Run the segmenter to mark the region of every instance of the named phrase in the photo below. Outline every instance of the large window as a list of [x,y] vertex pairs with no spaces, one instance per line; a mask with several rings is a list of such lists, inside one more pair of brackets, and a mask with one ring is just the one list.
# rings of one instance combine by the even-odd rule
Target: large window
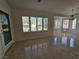
[[23,29],[23,32],[30,32],[43,31],[47,31],[48,29],[48,18],[46,17],[32,17],[26,16],[22,16]]
[[38,31],[42,31],[42,17],[37,17],[37,23]]
[[72,29],[76,29],[76,25],[77,19],[75,18],[72,22]]
[[22,20],[23,26],[23,32],[29,32],[30,31],[29,24],[29,17],[27,16],[22,16]]
[[43,18],[43,30],[48,30],[48,18]]
[[76,29],[77,25],[77,19],[75,18],[74,20],[70,20],[66,17],[64,17],[54,16],[54,25],[55,29],[69,29],[69,25],[71,25],[70,29],[71,28],[72,29]]
[[37,31],[36,26],[36,17],[32,17],[30,18],[31,24],[31,31],[34,32],[32,31]]

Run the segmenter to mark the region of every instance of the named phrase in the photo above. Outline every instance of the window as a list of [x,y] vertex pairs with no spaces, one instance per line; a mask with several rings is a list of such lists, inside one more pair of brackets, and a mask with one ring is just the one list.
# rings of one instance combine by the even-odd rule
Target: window
[[62,23],[62,19],[60,20],[55,20],[55,29],[57,29],[61,28]]
[[63,20],[63,29],[68,29],[69,27],[69,20]]
[[29,24],[29,17],[27,16],[22,16],[22,20],[23,26],[23,32],[29,32],[30,31]]
[[46,17],[39,17],[27,16],[22,16],[22,20],[23,28],[23,32],[30,32],[43,31],[47,31],[48,29],[48,18]]
[[30,18],[31,24],[31,31],[34,32],[32,31],[37,31],[36,26],[36,17],[32,17]]
[[43,30],[48,30],[48,18],[43,18]]
[[56,16],[54,16],[54,25],[55,29],[60,29],[62,25],[62,17]]
[[72,22],[72,29],[76,29],[76,25],[77,19],[75,18]]
[[38,31],[42,31],[42,17],[37,17],[37,23]]

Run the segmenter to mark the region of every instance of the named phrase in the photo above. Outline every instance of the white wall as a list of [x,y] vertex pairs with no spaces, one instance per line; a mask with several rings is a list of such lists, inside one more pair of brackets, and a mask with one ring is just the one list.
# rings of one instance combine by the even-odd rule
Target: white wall
[[[60,16],[58,15],[63,16],[65,15],[63,15],[57,14],[44,11],[41,11],[29,9],[24,9],[13,7],[12,9],[13,23],[14,31],[15,39],[14,40],[16,41],[27,40],[40,38],[53,36],[53,25],[54,25],[53,21],[54,19],[55,14],[56,15]],[[48,27],[48,31],[36,32],[32,32],[26,33],[28,32],[24,33],[23,34],[22,21],[22,16],[39,16],[46,17],[44,16],[48,17],[48,22],[49,20],[48,24],[49,22]]]
[[[13,7],[12,11],[13,21],[14,27],[14,31],[15,39],[13,40],[18,41],[24,40],[35,39],[40,38],[47,37],[51,36],[52,30],[53,26],[52,28],[51,25],[53,22],[52,21],[53,17],[50,13],[41,11],[31,10],[25,9],[27,10],[21,9],[14,9]],[[22,24],[22,16],[39,16],[46,17],[44,16],[48,17],[49,25],[48,23],[49,27],[48,31],[36,32],[32,32],[26,33],[28,32],[24,33],[23,31]],[[52,23],[51,24],[51,22],[52,22]]]

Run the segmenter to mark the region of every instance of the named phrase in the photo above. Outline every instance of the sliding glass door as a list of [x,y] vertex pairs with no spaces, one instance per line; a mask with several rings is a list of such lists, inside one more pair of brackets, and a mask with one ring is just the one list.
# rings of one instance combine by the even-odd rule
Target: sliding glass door
[[75,18],[74,20],[70,20],[68,19],[70,18],[66,17],[55,16],[54,19],[54,35],[58,36],[62,36],[64,34],[68,37],[72,37],[74,34],[75,31],[76,33],[76,29],[77,25],[76,27],[77,23],[76,25],[77,19]]

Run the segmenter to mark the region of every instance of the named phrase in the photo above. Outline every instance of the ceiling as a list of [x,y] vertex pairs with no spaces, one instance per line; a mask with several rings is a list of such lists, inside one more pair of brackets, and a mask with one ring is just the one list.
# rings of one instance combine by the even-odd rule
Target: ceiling
[[68,15],[72,14],[72,9],[75,9],[74,13],[75,13],[79,12],[78,9],[79,11],[79,9],[76,8],[79,7],[79,0],[41,0],[41,2],[39,2],[36,0],[7,0],[8,2],[11,6],[12,7],[20,8],[25,9],[31,9],[36,10],[45,11],[53,13],[61,14]]

